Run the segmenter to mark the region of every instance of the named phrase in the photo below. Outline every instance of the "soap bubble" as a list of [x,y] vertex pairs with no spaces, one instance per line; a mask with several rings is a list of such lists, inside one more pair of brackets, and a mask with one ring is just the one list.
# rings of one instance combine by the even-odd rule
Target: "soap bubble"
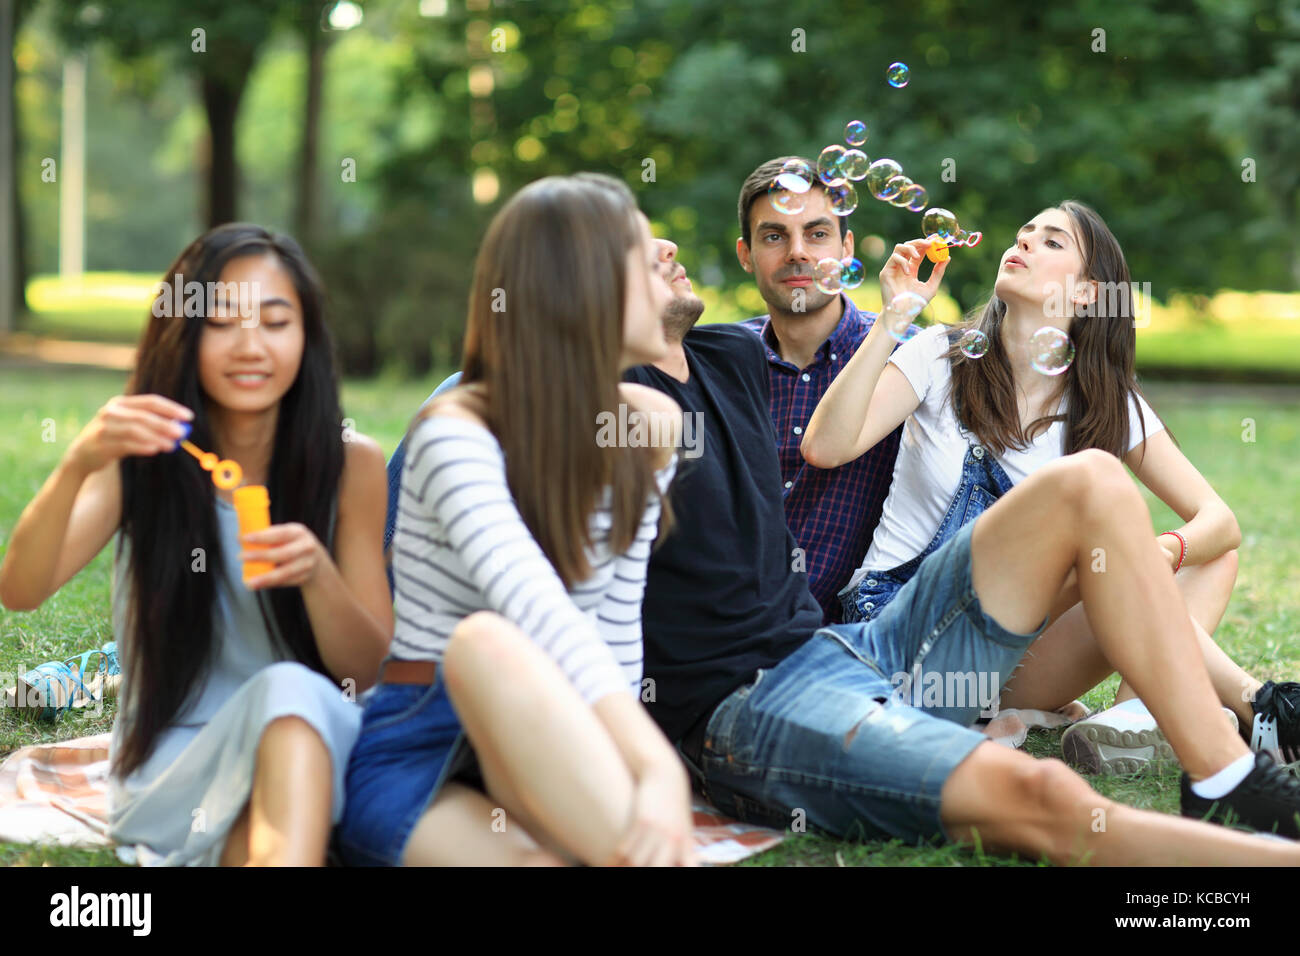
[[913,185],[913,181],[908,177],[904,175],[896,175],[890,179],[882,186],[877,194],[877,198],[887,201],[892,201],[906,187]]
[[[901,177],[904,181],[902,187],[896,195],[888,201],[893,205],[900,208],[906,208],[913,200],[916,189],[921,188],[907,177]],[[886,184],[888,188],[892,184]]]
[[932,207],[924,213],[922,220],[922,233],[926,235],[937,234],[947,240],[951,240],[959,228],[955,215],[948,210],[938,207]]
[[828,186],[835,186],[844,183],[847,178],[843,168],[843,158],[846,152],[845,148],[836,144],[832,144],[824,149],[819,156],[817,167],[817,173],[822,182]]
[[908,66],[901,62],[893,62],[887,69],[886,77],[889,84],[895,88],[900,88],[904,87],[909,83],[910,73]]
[[840,162],[840,169],[849,180],[859,181],[864,178],[869,167],[869,157],[859,149],[851,149],[844,153]]
[[881,188],[891,179],[902,174],[902,167],[894,160],[886,158],[881,158],[870,164],[864,179],[868,189],[876,198],[883,198],[880,193]]
[[[928,197],[926,190],[918,184],[914,184],[906,188],[894,202],[894,205],[901,206],[911,211],[918,212],[925,208]],[[906,201],[900,202],[903,198],[906,197]]]
[[845,132],[845,141],[852,146],[859,146],[866,142],[868,135],[866,124],[859,120],[853,120],[846,125]]
[[835,214],[841,216],[847,216],[855,210],[858,204],[857,192],[851,182],[843,182],[838,185],[827,186],[825,191],[830,209]]
[[814,269],[813,277],[816,288],[825,294],[836,294],[842,289],[842,281],[843,265],[840,260],[828,257],[818,261]]
[[801,159],[791,159],[785,163],[775,179],[775,185],[794,193],[804,193],[808,191],[817,174],[813,167],[807,162]]
[[856,258],[851,257],[840,261],[842,265],[841,280],[843,289],[854,289],[861,285],[865,277],[865,270],[861,261]]
[[805,208],[807,191],[801,193],[788,190],[775,183],[769,190],[769,198],[774,209],[783,214],[797,214],[803,212]]
[[969,237],[969,233],[962,229],[958,229],[949,240],[949,245],[965,245],[968,241]]
[[1074,359],[1075,349],[1068,335],[1060,329],[1050,326],[1045,326],[1034,333],[1029,340],[1030,364],[1036,370],[1045,375],[1060,375],[1068,369]]
[[908,329],[912,321],[925,307],[927,303],[925,298],[915,292],[905,291],[897,294],[891,299],[888,307],[882,315],[887,324],[887,330],[894,339],[901,342],[909,338]]
[[983,357],[989,349],[989,340],[987,335],[978,329],[972,329],[964,331],[958,340],[958,344],[962,354],[971,359],[977,359]]

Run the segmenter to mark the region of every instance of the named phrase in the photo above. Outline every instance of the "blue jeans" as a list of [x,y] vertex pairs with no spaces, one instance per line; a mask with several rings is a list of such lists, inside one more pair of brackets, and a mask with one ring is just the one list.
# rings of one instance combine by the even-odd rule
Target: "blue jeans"
[[845,589],[840,594],[844,623],[867,621],[881,613],[916,572],[924,560],[955,535],[959,529],[971,523],[1012,487],[1012,482],[990,452],[978,445],[970,445],[965,456],[959,485],[934,537],[922,552],[912,559],[892,569],[868,571],[855,587]]
[[[399,444],[387,464],[388,495],[384,541],[384,548],[387,553],[395,532],[397,508],[400,495],[400,484],[405,458],[405,438]],[[462,373],[457,371],[443,381],[426,400],[424,404],[458,384]],[[394,582],[391,567],[387,570],[390,592],[394,591]]]
[[346,777],[346,799],[343,817],[334,831],[334,845],[345,864],[353,866],[400,866],[405,846],[415,825],[451,774],[459,758],[470,753],[464,731],[448,696],[440,672],[432,685],[379,683],[365,704],[359,736],[350,756]]
[[[928,558],[882,612],[868,622],[834,625],[817,630],[797,651],[724,699],[708,718],[695,774],[707,799],[723,812],[742,820],[786,829],[799,822],[843,838],[900,838],[911,844],[947,837],[940,820],[940,792],[951,773],[986,737],[969,727],[985,704],[980,694],[964,694],[960,678],[973,675],[975,683],[994,695],[1048,621],[1027,635],[1006,630],[983,611],[971,585],[971,524],[966,524]],[[937,701],[929,693],[934,673],[939,675],[941,692]]]

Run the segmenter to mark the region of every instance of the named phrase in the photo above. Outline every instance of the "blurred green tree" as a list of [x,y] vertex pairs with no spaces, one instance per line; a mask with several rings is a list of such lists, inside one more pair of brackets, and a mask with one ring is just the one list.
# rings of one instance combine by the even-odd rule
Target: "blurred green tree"
[[51,0],[56,10],[55,22],[64,39],[77,48],[102,40],[118,58],[159,84],[176,71],[195,75],[208,129],[204,214],[208,227],[237,219],[239,178],[236,157],[236,121],[248,78],[267,39],[286,22],[301,22],[309,5],[305,0],[263,0],[257,3],[231,3],[224,0],[194,0],[183,6],[164,0],[118,0],[105,4],[88,4],[83,0]]

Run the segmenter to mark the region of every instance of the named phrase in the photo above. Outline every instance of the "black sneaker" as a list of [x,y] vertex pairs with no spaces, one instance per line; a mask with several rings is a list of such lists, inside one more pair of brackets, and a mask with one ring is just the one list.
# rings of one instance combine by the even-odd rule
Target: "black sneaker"
[[1286,773],[1266,753],[1256,753],[1254,767],[1246,778],[1224,797],[1212,800],[1197,796],[1192,790],[1189,776],[1184,772],[1181,781],[1181,815],[1201,819],[1232,826],[1241,824],[1254,830],[1300,839],[1300,782]]
[[1251,730],[1251,748],[1256,751],[1270,754],[1278,765],[1293,775],[1300,775],[1300,683],[1294,682],[1275,683],[1268,680],[1258,691],[1252,705],[1255,714]]

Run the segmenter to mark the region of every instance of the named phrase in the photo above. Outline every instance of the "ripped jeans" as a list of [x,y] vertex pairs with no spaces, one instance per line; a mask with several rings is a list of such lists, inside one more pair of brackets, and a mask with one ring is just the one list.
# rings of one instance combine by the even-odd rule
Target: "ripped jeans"
[[1010,632],[984,613],[971,585],[971,523],[966,524],[925,560],[883,611],[867,622],[825,626],[789,656],[722,700],[708,718],[697,762],[686,759],[707,799],[723,812],[745,821],[786,829],[799,823],[845,838],[900,838],[911,844],[947,837],[940,820],[940,795],[945,782],[961,761],[988,738],[969,727],[985,705],[979,688],[998,689],[1048,622],[1027,635]]

